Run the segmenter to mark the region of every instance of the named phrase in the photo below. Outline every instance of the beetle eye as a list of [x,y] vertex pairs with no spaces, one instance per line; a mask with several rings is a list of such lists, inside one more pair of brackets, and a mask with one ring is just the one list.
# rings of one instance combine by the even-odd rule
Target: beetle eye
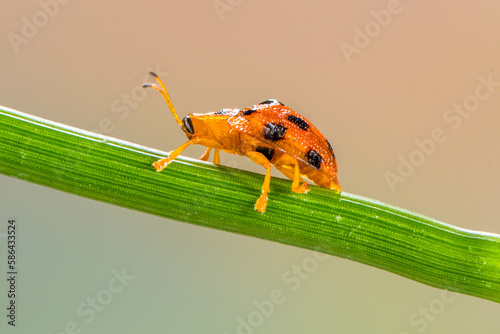
[[193,134],[194,134],[194,130],[192,122],[189,116],[186,116],[183,120],[183,122],[184,126],[188,133]]

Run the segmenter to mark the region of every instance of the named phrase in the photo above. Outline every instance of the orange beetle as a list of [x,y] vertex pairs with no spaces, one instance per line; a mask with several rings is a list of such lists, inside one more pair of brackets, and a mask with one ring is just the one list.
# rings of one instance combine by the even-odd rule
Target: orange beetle
[[342,191],[337,179],[337,169],[335,156],[331,145],[319,131],[306,119],[276,100],[270,99],[248,108],[242,109],[223,109],[219,111],[202,114],[190,114],[181,120],[175,111],[165,86],[159,77],[155,73],[150,72],[158,82],[159,86],[152,84],[144,84],[144,87],[151,87],[162,94],[176,120],[190,140],[170,153],[168,158],[164,158],[154,162],[153,166],[159,172],[171,162],[185,149],[192,144],[199,144],[208,147],[200,159],[207,162],[211,149],[215,149],[214,164],[220,164],[219,149],[227,152],[246,156],[256,163],[267,169],[260,196],[256,202],[254,209],[261,213],[265,211],[267,203],[271,174],[271,163],[292,181],[292,191],[299,193],[305,193],[309,190],[309,186],[301,177],[305,177],[322,187]]

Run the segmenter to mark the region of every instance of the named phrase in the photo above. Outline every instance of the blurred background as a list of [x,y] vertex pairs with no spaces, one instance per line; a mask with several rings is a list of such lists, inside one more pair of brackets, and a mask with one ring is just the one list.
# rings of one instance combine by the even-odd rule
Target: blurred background
[[[500,233],[497,209],[500,192],[499,116],[500,96],[500,2],[494,1],[471,2],[467,0],[434,2],[402,0],[376,1],[260,1],[230,0],[121,2],[41,0],[5,3],[0,14],[0,105],[55,121],[168,152],[187,140],[158,92],[141,89],[151,69],[163,77],[180,117],[227,108],[242,108],[275,97],[310,120],[330,140],[337,156],[340,183],[345,191],[399,206],[466,229]],[[18,323],[13,329],[2,314],[0,328],[7,333],[297,333],[496,333],[500,325],[500,305],[477,298],[452,294],[361,264],[329,256],[325,258],[305,250],[159,218],[78,197],[0,175],[0,265],[5,269],[7,219],[15,218],[18,223],[19,280]],[[244,158],[222,153],[222,164],[263,173],[263,169]],[[307,263],[316,264],[307,276],[299,277],[290,270]],[[204,149],[195,147],[182,154],[197,158]],[[6,279],[1,279],[0,294],[7,293]],[[1,309],[8,307],[1,298]]]

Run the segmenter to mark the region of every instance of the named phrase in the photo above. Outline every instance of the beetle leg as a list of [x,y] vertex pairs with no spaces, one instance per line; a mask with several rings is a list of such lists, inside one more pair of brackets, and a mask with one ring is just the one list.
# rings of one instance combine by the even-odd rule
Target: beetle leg
[[207,148],[203,154],[200,158],[200,160],[204,161],[208,161],[209,156],[211,151],[211,149],[212,148],[208,147]]
[[214,164],[220,164],[220,156],[219,149],[215,149],[214,152]]
[[157,161],[153,163],[154,168],[159,172],[164,168],[168,166],[168,164],[172,162],[178,155],[190,145],[196,143],[197,139],[193,138],[176,149],[170,153],[168,158],[164,158]]
[[[291,156],[284,154],[277,159],[274,163],[275,167],[279,170],[292,181],[292,186],[291,188],[293,192],[300,193],[306,193],[310,190],[308,184],[304,181],[300,175],[300,171],[297,159],[291,157]],[[299,183],[302,182],[302,184]]]
[[[307,193],[310,189],[308,185],[300,176],[300,175],[298,163],[295,159],[294,168],[294,172],[292,186],[292,191],[298,193]],[[303,183],[299,186],[300,181],[301,179]]]
[[[208,161],[211,150],[211,149],[212,148],[208,147],[200,158],[200,160],[204,161]],[[215,149],[214,152],[214,164],[220,164],[220,158],[219,149]]]
[[254,209],[261,213],[265,212],[267,204],[270,181],[271,177],[271,164],[267,158],[261,153],[252,151],[246,154],[252,161],[260,165],[261,165],[267,169],[263,184],[262,186],[261,195],[256,202]]

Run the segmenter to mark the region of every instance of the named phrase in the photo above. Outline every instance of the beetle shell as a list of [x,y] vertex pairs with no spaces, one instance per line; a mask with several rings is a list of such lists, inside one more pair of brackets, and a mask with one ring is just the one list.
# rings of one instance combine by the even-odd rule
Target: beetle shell
[[[244,144],[250,143],[255,150],[265,150],[267,159],[279,170],[288,176],[288,171],[291,166],[275,164],[284,160],[283,155],[298,160],[300,173],[319,186],[337,190],[341,190],[337,177],[337,168],[336,159],[331,145],[315,126],[305,118],[276,100],[268,100],[246,109],[228,111],[224,112],[229,115],[228,122],[233,129],[241,133],[240,138]],[[240,149],[239,154],[246,155]],[[248,145],[243,145],[246,151]]]

